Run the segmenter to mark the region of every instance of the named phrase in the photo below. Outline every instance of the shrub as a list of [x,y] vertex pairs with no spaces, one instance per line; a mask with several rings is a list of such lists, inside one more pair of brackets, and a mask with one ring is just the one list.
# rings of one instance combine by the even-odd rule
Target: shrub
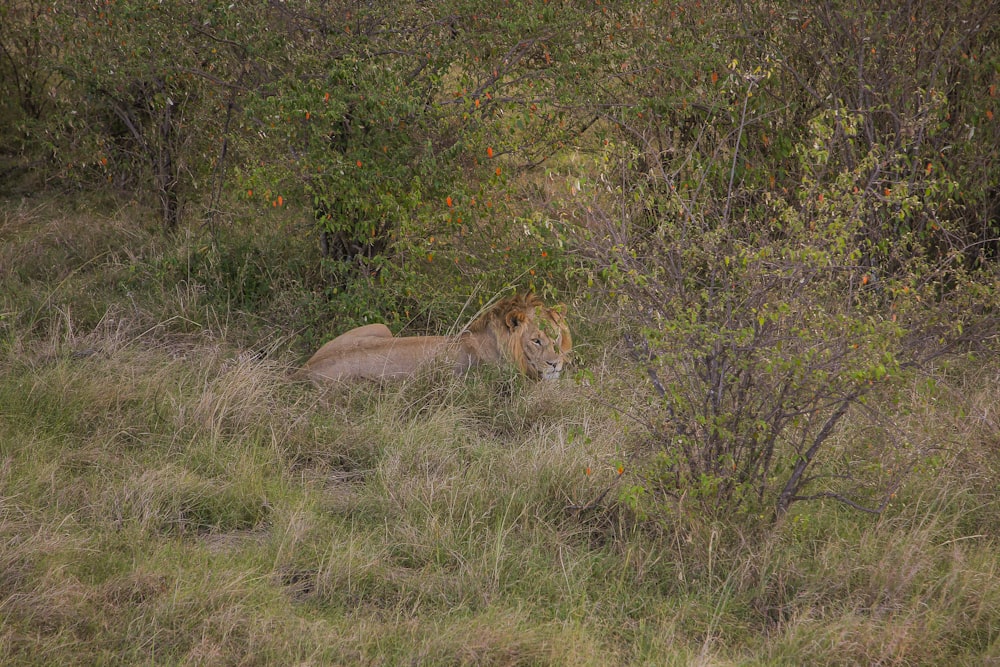
[[[693,499],[716,511],[772,509],[777,518],[798,500],[830,497],[876,513],[885,507],[916,452],[884,422],[892,412],[892,380],[934,357],[993,334],[996,322],[996,292],[989,273],[966,266],[961,248],[940,244],[934,230],[919,229],[912,221],[934,218],[941,234],[960,235],[959,227],[938,215],[952,203],[953,181],[929,175],[915,185],[904,180],[883,181],[909,161],[908,155],[879,144],[858,155],[860,115],[822,111],[810,121],[808,136],[795,146],[798,202],[705,173],[694,193],[628,169],[617,194],[627,215],[623,223],[607,221],[592,250],[610,290],[616,294],[632,326],[631,351],[654,391],[646,425],[657,450],[642,481],[654,508],[666,497]],[[862,453],[833,445],[851,410],[871,419],[878,446]],[[735,103],[740,133],[716,151],[731,153],[732,172],[740,159],[740,136],[749,122],[746,104]],[[832,162],[832,155],[849,150],[857,155],[851,166]],[[608,149],[635,160],[640,152],[610,144]],[[744,78],[747,97],[764,76]]]

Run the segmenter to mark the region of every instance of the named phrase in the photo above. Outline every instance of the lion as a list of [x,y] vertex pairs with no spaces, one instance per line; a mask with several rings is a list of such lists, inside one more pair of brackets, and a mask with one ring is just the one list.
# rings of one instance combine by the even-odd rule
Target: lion
[[429,336],[395,337],[384,324],[370,324],[353,329],[324,344],[302,367],[298,375],[318,383],[360,379],[376,380],[397,379],[413,376],[422,366],[436,359],[445,359],[457,374],[463,374],[476,365],[510,363],[531,379],[555,380],[559,378],[572,346],[571,335],[563,317],[556,309],[548,307],[533,293],[525,293],[501,300],[456,336]]

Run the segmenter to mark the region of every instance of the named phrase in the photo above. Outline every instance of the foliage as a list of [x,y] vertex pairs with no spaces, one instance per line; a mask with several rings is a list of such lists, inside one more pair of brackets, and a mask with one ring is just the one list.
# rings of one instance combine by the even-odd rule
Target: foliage
[[[791,98],[798,102],[779,112],[780,123],[767,122],[771,128],[793,123],[804,129],[815,111],[840,112],[852,117],[852,140],[836,142],[823,172],[852,169],[872,151],[898,158],[870,172],[866,186],[878,192],[902,186],[913,196],[940,201],[941,195],[932,190],[941,179],[954,185],[947,208],[926,207],[921,213],[893,223],[880,208],[861,209],[868,239],[874,246],[894,244],[898,233],[937,237],[920,239],[943,253],[957,247],[971,263],[985,256],[996,257],[998,226],[998,194],[994,186],[1000,176],[997,158],[1000,130],[993,119],[1000,62],[996,3],[967,2],[944,4],[928,0],[907,5],[874,0],[855,7],[829,5],[791,9],[784,13],[749,12],[745,15],[755,28],[750,42],[779,58],[784,83],[769,92],[778,103]],[[940,228],[950,221],[956,227],[943,232]]]
[[[943,352],[991,337],[996,329],[996,277],[980,260],[997,239],[962,213],[957,201],[962,174],[920,158],[926,146],[939,145],[949,121],[948,92],[935,89],[937,66],[956,44],[980,43],[990,29],[944,34],[935,54],[885,84],[884,99],[834,100],[828,108],[800,104],[794,86],[814,90],[802,77],[788,78],[798,62],[784,53],[802,39],[771,14],[743,9],[749,24],[767,23],[774,31],[753,37],[766,47],[753,63],[733,57],[725,68],[674,94],[698,110],[690,122],[659,102],[669,82],[691,76],[683,68],[661,59],[648,64],[666,75],[650,80],[612,120],[619,131],[596,163],[604,170],[603,181],[618,183],[612,193],[593,192],[597,234],[589,243],[607,285],[630,315],[633,354],[655,395],[655,406],[646,423],[658,453],[644,474],[653,509],[662,506],[665,496],[695,500],[715,510],[772,508],[778,518],[797,500],[830,497],[873,512],[883,511],[904,472],[921,453],[890,427],[893,378]],[[880,446],[856,458],[833,446],[850,409],[869,415]],[[843,81],[856,74],[842,59],[824,58],[817,82]],[[865,15],[846,12],[825,18],[856,34]],[[708,32],[724,40],[725,22]],[[794,118],[797,127],[782,126],[782,116]]]
[[0,157],[0,177],[6,181],[13,181],[12,175],[26,167],[17,163],[17,154],[25,154],[34,158],[45,149],[38,136],[39,125],[54,112],[54,96],[50,94],[59,84],[55,72],[46,66],[52,47],[48,39],[52,26],[52,19],[46,3],[40,0],[35,2],[4,3],[0,8],[0,143],[3,147]]
[[432,20],[424,27],[415,24],[424,18],[381,5],[334,14],[306,3],[300,12],[285,12],[279,25],[289,43],[305,51],[287,54],[275,76],[273,93],[259,97],[250,108],[250,116],[263,122],[260,132],[272,141],[275,159],[255,167],[245,180],[250,197],[262,197],[266,205],[283,205],[304,199],[315,212],[323,232],[324,254],[337,261],[358,262],[365,273],[378,273],[392,240],[408,232],[407,221],[426,215],[428,201],[443,202],[460,175],[454,164],[459,156],[458,136],[448,131],[443,119],[430,107],[443,65],[428,53],[415,54],[417,45],[439,43],[448,23]]
[[519,10],[496,11],[486,3],[458,1],[441,3],[375,3],[331,13],[324,5],[307,3],[280,11],[275,22],[288,48],[272,59],[273,82],[249,108],[248,123],[260,133],[245,132],[247,154],[269,156],[244,168],[241,179],[248,197],[269,207],[298,206],[316,215],[333,290],[343,295],[368,282],[399,304],[399,296],[465,277],[492,293],[520,279],[543,290],[558,278],[552,267],[559,253],[558,232],[543,215],[526,213],[524,203],[511,203],[508,175],[534,166],[592,123],[579,117],[590,109],[568,103],[570,86],[577,86],[586,63],[575,62],[575,54],[589,34],[579,31],[595,12],[571,7],[547,8],[540,14]]
[[161,222],[169,232],[177,227],[185,200],[216,205],[227,159],[228,138],[239,97],[259,79],[248,63],[247,32],[254,27],[255,7],[220,3],[151,4],[111,0],[92,3],[14,3],[4,30],[11,35],[31,34],[34,44],[23,40],[3,49],[12,68],[24,80],[17,103],[25,120],[17,126],[23,136],[22,159],[44,159],[45,176],[56,183],[89,188],[104,188],[144,199],[151,194],[157,198]]

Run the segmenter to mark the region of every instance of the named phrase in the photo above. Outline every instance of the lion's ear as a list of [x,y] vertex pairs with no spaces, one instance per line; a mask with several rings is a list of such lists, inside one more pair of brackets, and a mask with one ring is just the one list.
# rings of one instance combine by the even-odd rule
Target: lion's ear
[[512,331],[525,322],[526,318],[524,311],[517,309],[513,309],[505,315],[505,320],[506,326]]

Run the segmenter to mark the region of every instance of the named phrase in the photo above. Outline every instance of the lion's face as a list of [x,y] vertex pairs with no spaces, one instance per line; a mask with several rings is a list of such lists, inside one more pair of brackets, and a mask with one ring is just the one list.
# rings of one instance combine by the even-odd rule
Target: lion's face
[[549,308],[537,307],[526,312],[522,312],[520,317],[508,318],[508,325],[520,349],[520,355],[515,352],[515,356],[524,356],[517,362],[525,374],[534,379],[554,380],[559,378],[568,354],[571,349],[571,342],[569,330],[559,313]]

